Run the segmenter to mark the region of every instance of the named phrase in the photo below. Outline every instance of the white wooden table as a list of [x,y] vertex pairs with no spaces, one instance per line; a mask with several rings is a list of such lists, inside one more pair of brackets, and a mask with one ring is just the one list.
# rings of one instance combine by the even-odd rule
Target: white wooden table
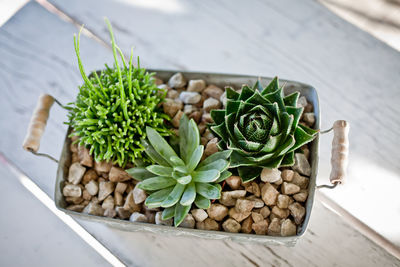
[[[347,119],[352,123],[349,180],[346,186],[327,194],[342,206],[394,242],[400,242],[400,200],[397,193],[400,182],[400,158],[398,136],[400,129],[399,105],[400,101],[400,54],[382,43],[338,18],[317,3],[310,1],[240,1],[113,1],[99,0],[81,1],[75,0],[65,1],[53,0],[43,6],[36,2],[30,2],[0,29],[0,86],[2,93],[0,100],[0,127],[2,134],[0,145],[4,168],[12,164],[31,179],[49,196],[53,196],[56,165],[48,160],[36,157],[23,151],[21,145],[29,119],[40,92],[48,92],[64,103],[72,101],[81,82],[73,49],[73,34],[78,31],[76,24],[84,23],[93,35],[81,39],[81,54],[87,71],[101,68],[105,62],[112,62],[107,33],[103,17],[107,15],[113,24],[117,42],[126,53],[133,44],[136,54],[140,55],[142,65],[152,68],[176,69],[278,76],[311,84],[319,91],[323,117],[321,126],[326,129],[337,119]],[[264,266],[400,266],[399,261],[354,229],[333,212],[327,209],[317,200],[313,212],[309,231],[295,248],[271,247],[227,242],[123,232],[95,223],[80,222],[84,228],[127,265],[140,266],[179,266],[184,265],[243,266],[247,265]],[[66,128],[61,122],[66,120],[66,111],[53,107],[40,150],[53,155],[59,155]],[[319,183],[326,183],[329,171],[330,137],[321,139],[321,155]],[[3,179],[16,179],[8,171],[2,171]],[[35,247],[47,241],[26,239]],[[55,9],[50,5],[55,5],[64,15],[48,12]],[[18,245],[10,243],[14,248],[8,255],[21,250]],[[91,249],[74,242],[84,251]],[[33,249],[26,245],[25,250]]]

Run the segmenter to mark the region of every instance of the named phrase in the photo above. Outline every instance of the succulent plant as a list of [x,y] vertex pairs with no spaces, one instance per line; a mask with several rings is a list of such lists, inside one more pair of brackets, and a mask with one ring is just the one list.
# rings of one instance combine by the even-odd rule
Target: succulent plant
[[[76,101],[70,104],[69,120],[68,124],[74,129],[72,135],[79,136],[80,145],[90,148],[90,154],[94,155],[95,161],[110,160],[123,166],[128,162],[132,162],[142,157],[144,148],[139,140],[146,137],[145,127],[149,126],[163,135],[170,135],[171,131],[166,127],[164,121],[171,119],[160,109],[160,104],[163,100],[166,93],[157,88],[153,77],[154,73],[148,73],[145,69],[140,67],[139,58],[136,68],[132,62],[132,52],[128,64],[125,60],[121,51],[115,43],[114,37],[110,23],[106,20],[110,33],[114,58],[114,67],[107,67],[100,72],[94,72],[88,77],[85,73],[82,63],[79,50],[80,32],[78,38],[74,37],[75,49],[79,67],[84,83],[79,89]],[[122,60],[122,66],[119,64],[117,50]]]
[[193,119],[189,120],[185,115],[180,119],[179,136],[179,151],[175,151],[159,133],[149,126],[146,129],[148,141],[142,140],[143,144],[146,148],[145,152],[156,164],[145,167],[136,167],[126,171],[135,179],[141,181],[137,186],[149,193],[144,205],[150,208],[163,207],[162,219],[166,220],[174,217],[174,225],[177,226],[182,222],[189,211],[193,203],[199,208],[205,209],[209,207],[211,199],[219,199],[221,195],[221,186],[218,184],[223,181],[232,174],[227,170],[229,166],[229,158],[231,151],[224,151],[215,153],[202,161],[204,146],[200,144],[200,135],[196,124]]
[[287,96],[283,96],[283,87],[279,87],[277,76],[263,89],[259,81],[251,88],[245,85],[239,93],[230,88],[226,89],[227,97],[227,103],[225,109],[211,111],[211,116],[215,122],[209,127],[214,134],[220,138],[218,145],[221,150],[228,149],[232,151],[231,158],[231,167],[237,167],[240,175],[244,183],[252,180],[259,176],[263,168],[277,168],[280,166],[292,166],[294,163],[294,151],[314,139],[317,131],[299,124],[300,117],[303,111],[303,107],[297,107],[297,101],[299,96],[299,92],[295,92]]

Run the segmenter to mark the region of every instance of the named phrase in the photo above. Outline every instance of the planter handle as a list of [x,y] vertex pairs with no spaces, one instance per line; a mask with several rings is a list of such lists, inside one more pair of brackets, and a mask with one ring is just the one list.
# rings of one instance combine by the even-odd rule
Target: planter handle
[[317,188],[334,188],[338,184],[343,183],[344,179],[346,175],[346,171],[348,163],[349,143],[348,133],[349,134],[350,125],[347,121],[343,120],[339,120],[334,122],[333,127],[326,131],[322,131],[321,134],[329,132],[333,130],[334,134],[332,142],[331,159],[331,165],[332,167],[330,175],[330,181],[332,185],[321,185]]
[[35,109],[32,115],[28,128],[26,136],[23,143],[23,148],[27,151],[31,152],[36,155],[48,157],[49,158],[56,162],[58,162],[56,159],[49,155],[42,153],[38,153],[40,145],[40,140],[44,132],[47,122],[49,115],[50,109],[55,101],[62,106],[55,98],[50,95],[46,94],[42,94],[39,98]]

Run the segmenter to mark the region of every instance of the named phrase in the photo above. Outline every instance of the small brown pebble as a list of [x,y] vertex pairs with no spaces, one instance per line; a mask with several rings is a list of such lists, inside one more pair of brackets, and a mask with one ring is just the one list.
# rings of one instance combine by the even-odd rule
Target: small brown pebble
[[126,181],[132,179],[132,178],[124,169],[117,167],[115,167],[113,166],[110,171],[109,176],[109,180],[112,182],[121,182]]
[[277,206],[282,209],[287,209],[289,204],[290,198],[289,196],[280,194],[278,197],[277,202]]
[[178,111],[171,121],[172,124],[175,128],[179,128],[180,120],[184,113],[183,111],[179,110]]
[[127,188],[127,184],[126,183],[118,182],[115,188],[115,192],[119,192],[117,193],[123,194]]
[[103,200],[109,195],[113,192],[115,187],[113,182],[109,182],[101,181],[99,184],[99,188],[98,197],[99,201],[101,201]]
[[228,218],[222,225],[224,231],[228,232],[237,233],[241,230],[241,226],[238,222],[231,218]]
[[260,209],[260,214],[265,218],[267,218],[270,214],[270,209],[266,206],[264,206],[264,207]]
[[268,235],[277,236],[279,236],[281,233],[281,228],[280,219],[278,218],[273,218],[270,223],[268,227]]
[[302,176],[296,172],[295,171],[293,178],[293,179],[291,183],[298,185],[300,188],[301,189],[307,189],[309,182],[309,178],[307,177]]
[[103,201],[102,206],[102,208],[106,210],[107,209],[114,209],[114,199],[112,195],[110,195]]
[[300,191],[300,187],[298,185],[291,183],[284,182],[281,188],[282,193],[286,195],[292,195],[298,193]]
[[207,157],[215,153],[219,150],[217,146],[218,138],[214,138],[212,139],[208,142],[204,151],[204,153]]
[[231,208],[229,211],[229,216],[239,222],[241,222],[245,219],[250,216],[251,212],[251,211],[246,212],[242,213],[238,212],[235,208]]
[[226,206],[219,204],[211,204],[210,208],[207,209],[208,216],[212,219],[219,221],[223,220],[228,214],[228,209]]
[[265,235],[267,233],[268,227],[268,222],[265,220],[261,220],[263,221],[255,222],[252,224],[252,228],[258,236],[259,235]]
[[121,193],[117,192],[115,192],[114,195],[115,205],[118,206],[124,205],[123,204],[123,197]]
[[240,213],[245,213],[249,212],[253,209],[255,204],[254,201],[249,200],[245,199],[238,199],[236,202],[235,209]]
[[97,180],[98,178],[98,176],[95,170],[94,169],[90,169],[86,171],[82,179],[81,183],[84,185],[88,184],[89,182],[93,180]]
[[91,155],[90,156],[89,149],[83,146],[78,146],[78,155],[80,162],[81,165],[88,167],[93,167],[93,158]]
[[82,193],[82,198],[85,200],[91,200],[92,196],[93,195],[89,194],[89,193],[85,188]]
[[106,173],[110,172],[112,166],[112,162],[104,161],[99,162],[95,161],[94,163],[94,167],[95,171],[99,174],[100,173]]
[[192,119],[197,123],[199,123],[201,119],[202,113],[199,111],[195,111],[193,112],[189,115],[189,119],[190,119],[194,118]]
[[254,212],[252,212],[251,215],[252,218],[255,223],[259,222],[260,221],[264,220],[264,218],[261,214]]
[[249,233],[248,234],[252,232],[252,228],[253,220],[251,216],[249,216],[249,217],[245,219],[242,223],[241,230],[241,232],[245,233]]
[[283,180],[283,181],[290,182],[292,181],[294,175],[294,171],[292,170],[283,170],[281,174],[281,176]]
[[203,221],[204,225],[204,229],[207,230],[213,230],[218,231],[219,229],[219,224],[214,220],[210,218],[207,218]]
[[82,212],[83,213],[91,214],[92,215],[103,216],[104,212],[104,209],[98,204],[90,202],[84,209]]
[[201,222],[205,220],[208,216],[207,212],[205,210],[201,209],[193,209],[192,208],[191,213],[195,219],[196,221]]
[[129,218],[132,213],[132,212],[129,211],[124,209],[123,207],[116,207],[116,211],[119,218],[124,219],[125,219]]
[[115,210],[116,209],[105,209],[103,216],[112,218],[116,217],[117,213]]
[[203,93],[205,96],[212,97],[216,99],[220,99],[220,98],[224,91],[220,88],[216,86],[211,84],[212,85],[206,86],[208,87],[204,89]]
[[295,224],[289,219],[287,219],[283,221],[281,225],[281,236],[291,236],[296,235],[296,232],[297,228]]
[[82,212],[83,208],[84,210],[85,205],[79,204],[73,204],[75,205],[71,205],[66,208],[68,210],[78,212]]
[[240,188],[241,184],[241,178],[239,176],[235,176],[233,175],[226,179],[226,183],[229,185],[232,190],[236,190]]
[[261,189],[261,196],[265,204],[270,206],[275,205],[276,205],[278,194],[279,196],[279,192],[269,183],[265,183],[265,184]]
[[260,187],[259,187],[258,183],[253,181],[253,182],[244,183],[245,190],[250,193],[254,194],[256,197],[260,197],[261,193]]
[[300,192],[294,195],[293,196],[294,199],[299,202],[305,202],[307,200],[308,194],[307,190],[301,190]]
[[68,184],[64,186],[63,191],[63,195],[67,197],[80,197],[82,194],[82,189],[78,185]]
[[290,212],[290,213],[293,217],[296,224],[298,225],[302,223],[305,215],[305,209],[302,205],[297,202],[293,202],[295,203],[290,204],[288,208],[289,208]]
[[288,209],[282,209],[277,206],[275,206],[273,207],[271,212],[280,218],[282,218],[283,219],[288,217],[290,213]]

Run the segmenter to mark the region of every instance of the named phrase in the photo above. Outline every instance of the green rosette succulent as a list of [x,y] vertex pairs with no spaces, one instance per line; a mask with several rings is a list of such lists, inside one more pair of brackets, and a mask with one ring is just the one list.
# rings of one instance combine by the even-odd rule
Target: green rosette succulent
[[177,226],[182,222],[190,210],[193,203],[199,208],[205,209],[209,208],[212,199],[219,199],[221,195],[221,186],[218,184],[233,174],[226,170],[229,168],[229,157],[231,153],[229,150],[215,153],[202,161],[204,146],[200,144],[200,135],[196,124],[193,119],[189,120],[185,115],[180,119],[179,136],[179,147],[176,152],[161,135],[151,127],[147,127],[146,130],[148,141],[141,140],[147,154],[156,164],[145,167],[138,167],[132,168],[126,171],[135,179],[141,181],[138,185],[138,187],[148,192],[149,196],[146,198],[145,205],[150,208],[155,208],[160,207],[164,208],[161,219],[166,220],[174,217],[174,225]]
[[218,145],[221,150],[227,149],[232,151],[231,158],[231,168],[237,167],[239,174],[244,182],[251,181],[259,176],[263,168],[275,168],[287,166],[292,166],[294,163],[294,153],[296,149],[313,140],[317,132],[314,130],[299,124],[300,117],[303,111],[303,107],[297,107],[297,103],[300,93],[296,92],[286,96],[283,95],[283,87],[279,87],[277,76],[264,89],[258,81],[253,88],[245,85],[239,93],[230,88],[226,89],[227,99],[227,103],[225,109],[211,111],[211,116],[215,123],[209,126],[214,134],[220,138]]

